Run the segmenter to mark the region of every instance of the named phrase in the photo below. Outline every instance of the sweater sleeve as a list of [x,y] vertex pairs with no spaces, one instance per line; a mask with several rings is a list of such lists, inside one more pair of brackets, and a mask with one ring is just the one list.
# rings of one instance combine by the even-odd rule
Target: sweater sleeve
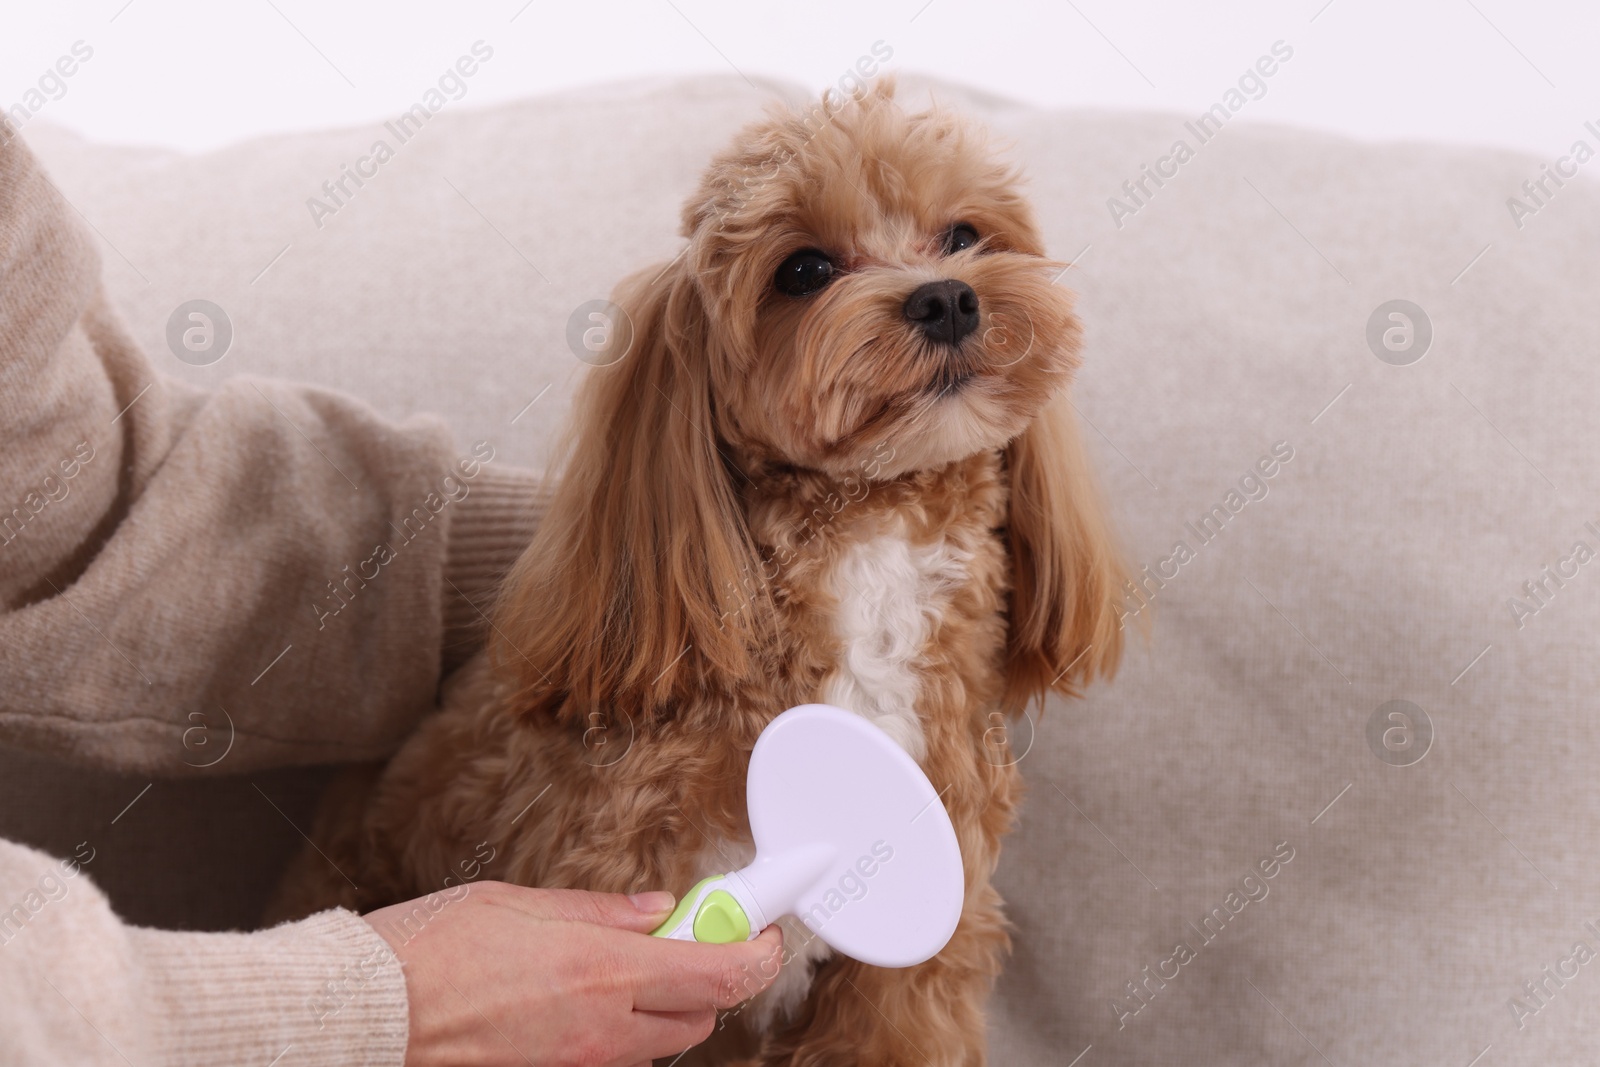
[[491,442],[455,446],[437,419],[387,422],[360,401],[320,389],[238,376],[207,392],[165,377],[132,340],[101,290],[98,254],[85,228],[18,137],[0,143],[0,675],[0,741],[118,770],[177,775],[200,763],[193,740],[232,738],[222,773],[269,766],[383,758],[433,704],[441,673],[481,642],[493,586],[531,534],[538,512],[535,476],[497,463]]
[[408,1033],[408,1003],[403,969],[383,938],[355,913],[336,909],[257,933],[189,933],[152,930],[123,925],[89,877],[94,849],[85,842],[70,859],[60,859],[0,840],[0,1024],[6,1063],[26,1067],[51,1064],[116,1065],[294,1064],[311,1067],[357,1064],[396,1067],[403,1062]]

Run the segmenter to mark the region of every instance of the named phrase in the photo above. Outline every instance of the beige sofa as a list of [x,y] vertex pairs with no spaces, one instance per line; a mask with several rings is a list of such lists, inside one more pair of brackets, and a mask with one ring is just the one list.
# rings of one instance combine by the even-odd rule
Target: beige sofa
[[[1015,143],[1054,255],[1075,260],[1088,361],[1075,397],[1133,558],[1150,569],[1129,607],[1154,613],[1153,643],[1130,653],[1120,677],[1013,735],[1031,793],[1000,873],[1017,929],[1015,955],[993,1002],[991,1048],[997,1064],[1558,1064],[1586,1062],[1600,1035],[1600,970],[1575,943],[1600,952],[1600,565],[1586,560],[1600,545],[1600,315],[1600,188],[1580,175],[1528,213],[1507,206],[1541,161],[1495,152],[1424,145],[1373,145],[1233,121],[1168,178],[1131,199],[1123,190],[1186,136],[1185,117],[1044,111],[943,86],[937,93]],[[25,134],[102,240],[108,281],[137,338],[165,360],[168,315],[193,297],[217,302],[234,324],[232,350],[209,367],[167,359],[170,373],[201,383],[244,372],[311,380],[365,397],[385,413],[440,412],[464,442],[486,437],[512,462],[542,463],[583,368],[565,343],[568,315],[631,269],[675,254],[677,206],[710,153],[784,87],[718,78],[614,87],[480,110],[446,108],[319,225],[306,202],[369,151],[380,126],[260,140],[200,157],[94,145],[36,123]],[[94,871],[128,917],[208,929],[250,923],[298,835],[244,780],[159,780],[102,848]],[[63,851],[107,822],[147,782],[98,776],[7,751],[0,780],[0,833]],[[260,777],[304,826],[322,769]]]

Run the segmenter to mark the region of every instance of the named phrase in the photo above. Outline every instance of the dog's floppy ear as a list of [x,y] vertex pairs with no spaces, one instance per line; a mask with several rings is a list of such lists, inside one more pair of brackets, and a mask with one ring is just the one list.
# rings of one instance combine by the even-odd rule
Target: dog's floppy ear
[[713,423],[706,312],[688,271],[679,263],[638,273],[621,284],[613,298],[632,324],[632,346],[617,362],[591,370],[575,401],[574,422],[564,469],[539,530],[503,585],[490,644],[494,660],[506,676],[520,681],[516,706],[579,720],[596,713],[649,720],[670,715],[680,695],[746,676],[749,665],[747,634],[753,612],[738,610],[758,567]]
[[1027,430],[1006,447],[1006,463],[1009,476],[1008,538],[1013,567],[1008,639],[1005,705],[1014,713],[1052,689],[1073,696],[1097,676],[1111,677],[1121,656],[1123,633],[1116,602],[1128,576],[1065,393],[1054,397]]

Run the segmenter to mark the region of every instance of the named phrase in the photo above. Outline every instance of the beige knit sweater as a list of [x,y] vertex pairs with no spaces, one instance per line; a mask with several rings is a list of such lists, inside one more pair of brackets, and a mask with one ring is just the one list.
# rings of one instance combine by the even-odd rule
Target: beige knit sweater
[[[536,517],[533,476],[495,464],[488,446],[456,448],[436,420],[389,423],[355,400],[317,389],[238,377],[207,393],[163,377],[162,356],[140,352],[104,297],[94,241],[25,147],[0,128],[0,742],[107,768],[170,776],[385,757],[433,705],[442,671],[473,649],[493,585],[528,537]],[[94,843],[63,859],[0,841],[0,1064],[269,1064],[291,1047],[284,1064],[400,1064],[407,1036],[405,981],[384,942],[356,914],[337,910],[260,933],[171,933],[124,926],[92,883]],[[234,748],[214,772],[195,771],[184,737],[197,711],[214,723],[219,708],[236,724]]]

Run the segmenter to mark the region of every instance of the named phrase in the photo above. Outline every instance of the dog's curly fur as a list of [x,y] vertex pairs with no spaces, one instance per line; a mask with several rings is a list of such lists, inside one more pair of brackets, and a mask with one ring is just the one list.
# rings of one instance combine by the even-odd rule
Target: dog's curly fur
[[[625,281],[614,298],[633,326],[618,332],[617,362],[592,370],[582,389],[567,463],[537,535],[504,584],[488,652],[455,676],[441,713],[424,724],[383,773],[329,808],[317,835],[362,889],[356,892],[314,855],[301,867],[279,913],[340,901],[366,909],[440,889],[486,841],[496,856],[486,875],[527,885],[623,892],[688,886],[750,859],[744,774],[756,735],[782,709],[812,700],[839,704],[877,721],[914,755],[944,797],[966,864],[966,905],[952,941],[926,964],[890,971],[833,955],[788,919],[784,976],[741,1015],[747,1064],[982,1064],[984,1001],[1010,942],[992,876],[1021,788],[995,727],[1052,688],[1068,695],[1115,668],[1122,642],[1113,599],[1125,578],[1065,395],[1079,360],[1080,329],[1010,166],[995,161],[981,135],[942,109],[908,115],[885,84],[850,100],[827,97],[811,113],[779,112],[746,130],[711,167],[683,212],[684,254]],[[980,327],[955,345],[930,340],[903,311],[912,289],[943,278],[968,283],[980,301]],[[777,292],[773,275],[789,255],[813,247],[837,265],[831,282],[810,297]],[[977,231],[977,245],[950,253],[945,238],[958,223]]]

